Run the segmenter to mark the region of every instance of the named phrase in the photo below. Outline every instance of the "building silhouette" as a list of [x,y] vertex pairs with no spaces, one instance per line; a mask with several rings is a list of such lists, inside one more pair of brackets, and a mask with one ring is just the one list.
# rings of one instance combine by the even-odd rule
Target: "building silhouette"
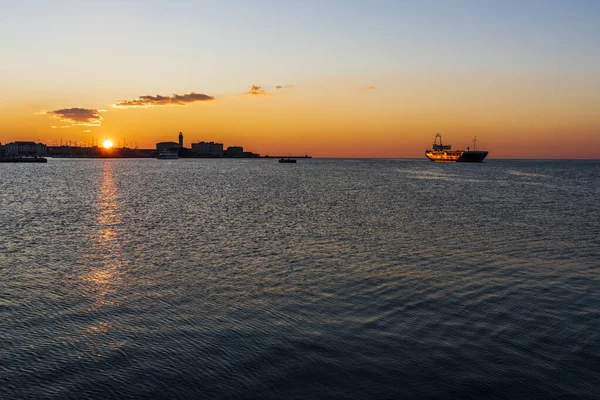
[[47,155],[47,146],[42,143],[36,143],[32,141],[15,141],[7,144],[3,146],[4,153],[8,156],[17,157],[42,157]]
[[156,152],[167,151],[177,153],[182,158],[254,158],[259,157],[261,155],[246,151],[245,152],[242,146],[229,146],[225,151],[224,148],[223,143],[201,141],[196,143],[191,143],[191,148],[184,148],[184,140],[183,133],[179,131],[178,142],[162,142],[156,143]]
[[244,155],[244,151],[242,146],[229,146],[225,151],[225,156],[230,157],[238,158],[239,157],[243,157]]
[[160,152],[161,151],[166,151],[164,150],[171,151],[177,151],[181,148],[179,143],[175,142],[158,142],[160,143],[156,143],[156,150]]
[[205,142],[201,142],[192,144],[192,152],[201,157],[223,157],[224,154],[223,149],[223,144],[221,143],[209,142]]

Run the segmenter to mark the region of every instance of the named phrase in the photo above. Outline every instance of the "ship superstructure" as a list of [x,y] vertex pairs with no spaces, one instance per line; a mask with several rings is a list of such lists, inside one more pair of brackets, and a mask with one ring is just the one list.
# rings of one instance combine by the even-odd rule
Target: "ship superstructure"
[[473,151],[468,146],[466,150],[452,150],[450,145],[443,145],[441,136],[438,132],[435,137],[432,149],[427,149],[425,153],[426,157],[435,162],[482,162],[488,154],[488,151],[481,151],[475,150],[476,146],[476,137],[473,141]]

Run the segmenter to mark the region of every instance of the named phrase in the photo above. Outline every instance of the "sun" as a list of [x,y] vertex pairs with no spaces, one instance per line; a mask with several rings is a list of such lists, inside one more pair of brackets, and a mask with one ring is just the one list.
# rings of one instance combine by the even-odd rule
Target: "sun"
[[113,147],[113,143],[112,140],[108,139],[107,139],[103,141],[103,146],[105,149],[109,149]]

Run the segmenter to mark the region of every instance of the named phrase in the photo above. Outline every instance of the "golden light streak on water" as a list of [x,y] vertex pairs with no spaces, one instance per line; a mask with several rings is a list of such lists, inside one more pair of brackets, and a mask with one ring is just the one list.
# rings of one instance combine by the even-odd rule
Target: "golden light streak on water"
[[97,212],[96,229],[92,230],[90,240],[93,243],[89,259],[91,264],[88,273],[79,277],[82,283],[82,295],[90,306],[84,312],[90,316],[91,323],[83,327],[83,332],[80,340],[84,342],[86,351],[93,356],[102,357],[109,351],[118,347],[110,336],[114,323],[106,310],[117,306],[115,301],[122,282],[121,273],[122,259],[118,231],[118,226],[121,222],[118,191],[114,181],[112,165],[109,160],[102,165],[101,187],[96,198]]

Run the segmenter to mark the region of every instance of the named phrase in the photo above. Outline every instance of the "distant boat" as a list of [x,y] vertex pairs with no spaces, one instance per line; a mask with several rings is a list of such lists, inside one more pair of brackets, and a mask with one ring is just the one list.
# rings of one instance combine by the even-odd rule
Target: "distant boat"
[[296,159],[288,158],[281,158],[280,160],[279,158],[279,163],[296,163],[297,161]]
[[[466,150],[451,150],[451,145],[443,145],[441,136],[438,132],[435,137],[432,149],[427,149],[425,153],[426,157],[432,161],[437,162],[482,162],[488,154],[488,151],[479,151],[475,150],[476,142],[476,137],[473,141],[474,150],[470,150],[468,146]],[[439,137],[439,144],[437,143]]]
[[179,159],[179,157],[178,153],[169,151],[168,150],[164,150],[160,152],[157,158],[158,159],[166,159],[170,160]]
[[25,157],[5,156],[0,156],[0,163],[47,163],[47,159],[43,157]]

